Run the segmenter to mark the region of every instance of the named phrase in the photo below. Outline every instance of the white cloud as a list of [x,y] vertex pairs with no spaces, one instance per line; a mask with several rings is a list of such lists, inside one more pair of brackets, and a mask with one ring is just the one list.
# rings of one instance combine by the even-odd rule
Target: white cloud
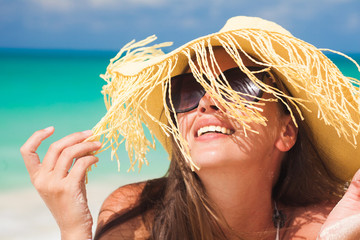
[[31,0],[32,3],[37,5],[42,8],[48,11],[65,12],[73,10],[76,6],[75,2],[71,0],[63,0],[59,1],[53,0]]
[[285,28],[289,28],[292,24],[292,21],[294,17],[293,7],[291,2],[287,1],[278,1],[278,2],[271,5],[272,6],[266,5],[264,6],[254,10],[255,15],[263,18],[269,20],[273,21],[285,27]]
[[102,10],[111,10],[118,9],[119,11],[143,7],[157,8],[165,6],[167,4],[166,0],[76,0],[78,1],[70,0],[31,0],[32,4],[38,5],[41,8],[47,11],[58,12],[67,12],[87,9]]
[[200,19],[192,18],[185,18],[181,20],[179,25],[183,28],[186,29],[198,29],[201,24],[199,20]]
[[304,19],[316,16],[321,13],[325,12],[330,9],[335,10],[338,6],[343,4],[347,4],[355,0],[316,0],[318,1],[310,0],[278,0],[280,1],[275,1],[270,4],[264,4],[264,7],[259,7],[259,12],[264,12],[273,18],[277,16],[280,18],[287,17],[295,17]]
[[[224,4],[226,6],[225,4],[229,4],[230,5],[232,1],[230,0],[227,1],[227,2],[223,0],[210,0],[208,4],[209,4],[210,14],[211,17],[216,17],[220,16],[224,8]],[[238,0],[236,0],[240,3],[242,1]]]
[[357,0],[327,0],[325,3],[327,2],[328,3],[340,4],[353,2]]
[[[254,12],[259,16],[276,22],[283,26],[288,28],[295,27],[295,23],[302,22],[307,22],[316,21],[322,16],[327,15],[337,9],[344,9],[344,6],[348,6],[350,1],[351,3],[355,0],[320,0],[316,1],[312,0],[280,0],[274,2],[270,5],[265,3],[263,7],[260,7]],[[350,20],[352,25],[356,25],[357,20],[355,19]]]
[[95,8],[107,9],[111,9],[115,8],[121,10],[121,9],[125,9],[141,7],[151,7],[155,8],[162,7],[166,5],[166,0],[88,0],[87,5],[88,3],[90,7]]
[[347,31],[352,32],[358,32],[360,28],[360,15],[357,13],[351,13],[353,14],[349,14],[346,21],[346,25],[345,27]]

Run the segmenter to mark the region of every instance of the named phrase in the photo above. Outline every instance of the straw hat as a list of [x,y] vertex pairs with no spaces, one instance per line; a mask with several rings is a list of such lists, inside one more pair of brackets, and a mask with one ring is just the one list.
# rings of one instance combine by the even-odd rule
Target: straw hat
[[[278,100],[287,99],[286,105],[291,105],[306,123],[313,134],[315,147],[322,153],[326,153],[326,164],[340,178],[348,180],[360,166],[360,148],[358,147],[360,139],[360,103],[359,80],[345,77],[331,61],[317,48],[293,36],[286,30],[275,23],[258,18],[248,17],[235,17],[228,20],[226,24],[219,32],[196,39],[167,54],[163,53],[160,48],[171,45],[171,43],[164,43],[151,46],[145,46],[156,39],[154,35],[140,42],[131,41],[111,60],[106,72],[102,77],[107,83],[102,90],[108,112],[94,128],[94,139],[101,140],[104,144],[103,150],[111,147],[113,155],[117,156],[116,151],[119,145],[124,141],[130,160],[132,169],[136,163],[140,169],[142,164],[147,162],[145,155],[151,148],[155,148],[154,134],[170,155],[172,150],[170,140],[172,134],[185,158],[193,167],[197,167],[191,160],[185,141],[176,126],[176,115],[175,122],[171,120],[171,114],[165,102],[165,94],[171,77],[182,73],[188,65],[193,72],[200,72],[196,78],[205,88],[206,83],[201,79],[216,61],[213,57],[213,62],[199,61],[207,53],[211,56],[213,46],[222,46],[242,69],[246,69],[238,53],[241,52],[260,64],[271,69],[286,87],[290,94],[274,89],[259,81],[257,83],[263,91],[273,94]],[[230,89],[228,93],[240,104],[226,101],[213,89],[208,89],[208,93],[230,112],[233,118],[241,122],[245,131],[253,131],[247,123],[254,122],[265,124],[266,120],[256,106],[252,107],[244,107],[245,100]],[[146,125],[150,131],[152,137],[146,138]],[[221,83],[211,80],[215,88]],[[194,64],[193,58],[198,59],[198,66]],[[360,69],[356,62],[349,58],[356,66]],[[255,81],[254,77],[248,72],[250,78]],[[247,114],[239,114],[244,110]]]

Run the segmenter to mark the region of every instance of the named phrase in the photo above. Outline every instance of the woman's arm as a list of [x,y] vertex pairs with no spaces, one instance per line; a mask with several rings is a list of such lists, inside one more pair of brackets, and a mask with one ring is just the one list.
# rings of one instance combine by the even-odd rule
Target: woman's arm
[[92,217],[89,210],[87,202],[85,185],[84,178],[85,180],[86,169],[98,161],[97,157],[90,154],[92,152],[97,150],[101,147],[101,143],[97,142],[83,142],[93,133],[90,131],[80,132],[69,135],[56,142],[51,145],[42,162],[36,152],[42,141],[52,135],[54,131],[54,127],[51,127],[38,131],[33,134],[20,149],[32,183],[37,190],[56,220],[61,232],[61,237],[63,240],[70,239],[92,239]]

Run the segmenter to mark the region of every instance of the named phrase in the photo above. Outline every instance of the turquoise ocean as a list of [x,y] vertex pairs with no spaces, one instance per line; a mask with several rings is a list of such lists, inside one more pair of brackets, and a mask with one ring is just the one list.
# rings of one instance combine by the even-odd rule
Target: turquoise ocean
[[[50,126],[55,126],[55,133],[49,139],[45,140],[38,150],[40,158],[44,156],[51,143],[73,132],[90,129],[99,121],[106,111],[101,92],[101,88],[105,83],[98,75],[105,73],[109,60],[117,53],[113,51],[53,50],[19,49],[0,49],[0,80],[1,84],[0,95],[0,191],[27,188],[31,186],[30,180],[19,151],[20,147],[34,131]],[[161,145],[157,143],[157,151],[152,150],[148,155],[149,166],[143,166],[140,172],[126,172],[129,166],[127,152],[122,148],[118,151],[121,159],[121,169],[118,173],[116,160],[110,161],[110,151],[99,154],[100,160],[96,167],[89,174],[89,181],[96,181],[111,176],[128,179],[128,182],[163,176],[166,172],[169,165],[168,157]],[[360,75],[355,66],[345,58],[337,55],[330,54],[329,56],[345,75],[360,79]],[[360,54],[348,53],[349,56],[360,62]]]
[[[50,50],[4,49],[0,49],[0,79],[1,83],[0,94],[0,153],[0,191],[12,190],[31,186],[29,177],[19,151],[20,147],[34,131],[50,126],[55,126],[55,133],[41,144],[37,152],[42,159],[51,143],[73,132],[91,129],[104,115],[106,111],[101,90],[105,82],[99,75],[105,73],[109,60],[118,52],[103,51]],[[96,167],[89,174],[89,181],[95,182],[111,175],[119,178],[119,185],[123,182],[130,182],[162,176],[166,173],[169,163],[167,154],[161,146],[157,143],[157,149],[150,151],[147,157],[150,162],[149,166],[144,165],[140,172],[127,172],[129,165],[128,157],[126,151],[120,147],[119,154],[121,161],[121,167],[119,172],[116,160],[111,161],[110,150],[99,154],[100,160]]]

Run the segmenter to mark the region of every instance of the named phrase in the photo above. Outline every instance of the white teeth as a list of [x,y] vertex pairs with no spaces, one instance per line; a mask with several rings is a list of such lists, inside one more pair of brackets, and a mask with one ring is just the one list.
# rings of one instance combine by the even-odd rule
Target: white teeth
[[216,126],[210,125],[212,126],[207,126],[203,127],[198,130],[197,135],[200,136],[206,133],[208,133],[215,132],[224,134],[229,135],[233,132],[231,130],[224,127]]

